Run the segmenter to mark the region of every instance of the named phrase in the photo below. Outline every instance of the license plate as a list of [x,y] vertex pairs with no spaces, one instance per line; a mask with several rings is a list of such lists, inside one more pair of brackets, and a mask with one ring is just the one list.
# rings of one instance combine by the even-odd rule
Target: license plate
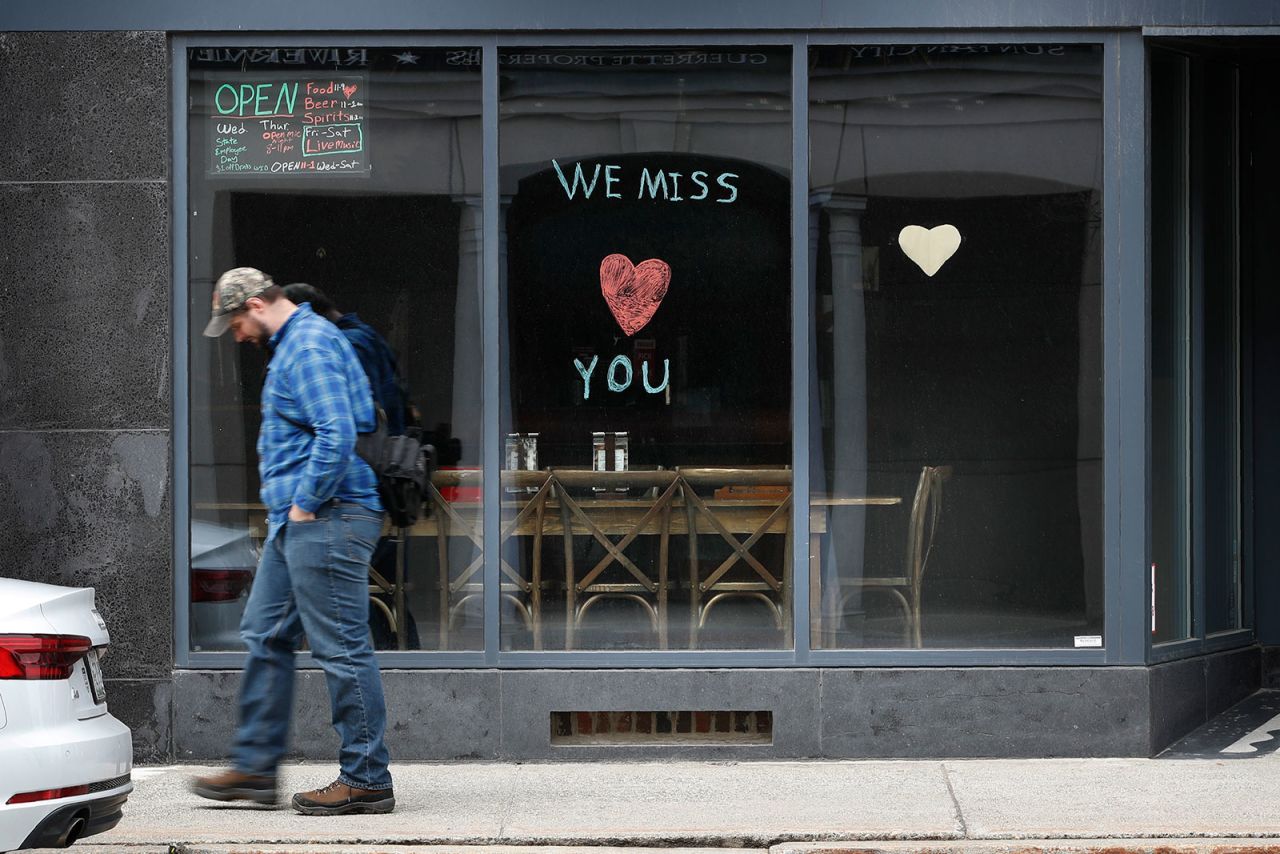
[[86,662],[91,690],[96,704],[105,704],[105,683],[100,664],[97,649],[91,649],[86,656]]

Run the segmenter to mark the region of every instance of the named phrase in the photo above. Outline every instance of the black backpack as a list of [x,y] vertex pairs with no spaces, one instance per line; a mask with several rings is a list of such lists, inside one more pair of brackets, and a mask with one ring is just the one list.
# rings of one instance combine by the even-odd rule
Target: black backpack
[[[355,450],[358,456],[370,466],[377,478],[379,494],[385,510],[395,527],[404,528],[412,526],[418,519],[430,514],[431,504],[426,498],[431,477],[435,467],[436,451],[434,446],[421,442],[421,430],[412,427],[406,435],[388,435],[385,411],[375,403],[377,425],[374,431],[358,434]],[[314,437],[314,428],[286,416],[275,410],[280,417]]]
[[358,434],[355,451],[371,468],[377,477],[380,498],[393,525],[400,528],[410,527],[420,518],[430,514],[431,502],[426,500],[430,479],[435,467],[436,452],[434,446],[422,443],[420,429],[412,428],[404,435],[388,435],[386,417],[382,408],[375,405],[377,416],[377,427],[373,432]]

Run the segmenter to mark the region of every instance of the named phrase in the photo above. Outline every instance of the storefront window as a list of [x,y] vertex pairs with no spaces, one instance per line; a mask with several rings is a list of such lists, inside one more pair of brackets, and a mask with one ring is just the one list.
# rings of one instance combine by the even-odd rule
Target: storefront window
[[776,648],[791,645],[790,207],[790,51],[776,48],[511,49],[499,53],[503,335],[500,428],[505,440],[502,536],[502,645],[509,649]]
[[481,648],[479,466],[481,458],[480,263],[481,206],[480,75],[475,51],[413,48],[201,48],[189,51],[189,301],[191,650],[240,649],[237,629],[264,532],[255,450],[265,353],[227,338],[212,341],[199,335],[209,317],[211,286],[222,271],[235,266],[260,267],[282,285],[305,281],[328,296],[338,315],[356,313],[395,351],[408,428],[416,425],[439,448],[441,469],[430,517],[404,532],[386,532],[370,571],[370,629],[377,647],[387,649]]
[[811,266],[815,287],[812,397],[816,420],[811,475],[817,548],[812,551],[815,647],[1087,647],[1103,645],[1101,275],[1102,229],[1102,53],[1098,46],[1049,44],[903,44],[820,48],[810,51]]
[[1202,64],[1193,77],[1197,99],[1193,120],[1197,125],[1191,144],[1194,169],[1200,172],[1202,217],[1195,260],[1203,339],[1198,356],[1204,372],[1199,408],[1203,412],[1200,438],[1205,582],[1205,632],[1209,635],[1240,629],[1244,624],[1241,495],[1242,450],[1241,445],[1240,231],[1239,206],[1239,116],[1241,109],[1239,73],[1234,63],[1208,61]]
[[[1152,543],[1152,642],[1158,644],[1234,631],[1245,626],[1242,491],[1242,313],[1241,271],[1251,262],[1241,250],[1241,85],[1239,68],[1227,56],[1201,56],[1158,47],[1151,52],[1151,197]],[[1203,599],[1203,614],[1198,612],[1197,596]]]
[[1192,636],[1191,490],[1191,408],[1190,203],[1188,118],[1189,90],[1189,67],[1186,59],[1157,49],[1151,56],[1152,128],[1152,193],[1151,316],[1152,427],[1151,592],[1151,639],[1154,644],[1182,640]]

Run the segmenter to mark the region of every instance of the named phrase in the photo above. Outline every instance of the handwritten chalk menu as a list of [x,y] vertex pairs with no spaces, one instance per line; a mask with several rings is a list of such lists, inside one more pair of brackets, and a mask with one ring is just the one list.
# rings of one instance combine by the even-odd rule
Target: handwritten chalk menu
[[209,121],[210,149],[209,176],[276,175],[330,173],[367,175],[370,170],[366,133],[367,80],[363,75],[318,76],[211,82],[211,112]]

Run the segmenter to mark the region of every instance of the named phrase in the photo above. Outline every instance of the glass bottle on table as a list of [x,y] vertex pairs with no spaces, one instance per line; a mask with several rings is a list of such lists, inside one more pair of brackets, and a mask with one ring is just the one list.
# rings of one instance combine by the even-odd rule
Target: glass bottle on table
[[[533,432],[522,436],[521,445],[523,460],[523,469],[530,471],[538,471],[538,449],[539,433]],[[526,493],[536,493],[539,489],[533,485],[525,486]]]
[[[613,463],[612,470],[622,472],[628,470],[629,454],[629,445],[628,432],[615,432],[614,437]],[[628,492],[628,487],[617,487],[616,492],[624,493]]]
[[[605,433],[601,431],[592,432],[592,470],[597,472],[608,471],[608,460]],[[604,491],[604,487],[596,486],[592,488],[594,492],[600,492]]]

